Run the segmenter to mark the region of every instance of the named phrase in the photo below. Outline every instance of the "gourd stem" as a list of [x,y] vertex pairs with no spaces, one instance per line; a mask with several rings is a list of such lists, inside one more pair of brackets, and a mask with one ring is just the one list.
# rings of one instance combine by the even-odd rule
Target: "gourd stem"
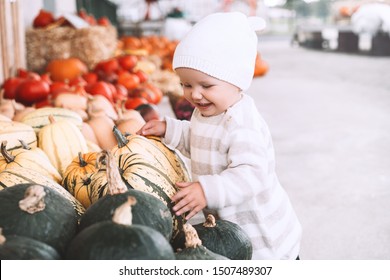
[[215,217],[211,214],[208,214],[206,220],[203,224],[204,227],[215,227],[216,225],[216,221]]
[[18,140],[21,144],[23,149],[27,150],[31,150],[31,148],[24,140],[18,139]]
[[116,161],[114,157],[111,152],[104,150],[102,153],[103,156],[105,156],[107,183],[108,191],[110,195],[125,193],[127,190],[127,188],[121,177]]
[[1,146],[1,153],[8,164],[12,162],[14,162],[15,158],[16,157],[12,155],[12,154],[8,152],[6,148],[7,142],[8,141],[2,141]]
[[82,154],[81,152],[78,153],[79,163],[80,167],[84,167],[87,166],[87,162],[83,159]]
[[21,210],[26,212],[30,214],[33,214],[37,212],[42,211],[45,209],[45,205],[44,198],[46,194],[43,186],[39,185],[32,185],[26,189],[24,199],[20,200],[19,203],[19,207]]
[[136,204],[136,198],[132,196],[129,196],[126,201],[121,205],[115,209],[112,220],[114,223],[131,226],[132,224],[132,206]]
[[54,119],[53,115],[50,115],[48,116],[49,120],[50,124],[51,124],[55,123],[55,119]]
[[185,247],[188,248],[195,248],[201,245],[202,245],[202,241],[200,240],[198,235],[195,229],[191,224],[187,223],[183,225],[183,230],[185,234]]
[[113,132],[116,139],[118,143],[118,147],[121,148],[127,145],[129,141],[121,132],[115,125],[113,128]]

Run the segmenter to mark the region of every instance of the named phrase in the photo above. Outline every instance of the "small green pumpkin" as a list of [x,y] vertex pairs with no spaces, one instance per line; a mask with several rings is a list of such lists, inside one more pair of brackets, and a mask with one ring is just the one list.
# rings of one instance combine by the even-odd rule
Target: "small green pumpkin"
[[210,250],[233,260],[251,260],[253,250],[251,241],[249,237],[239,225],[229,221],[218,219],[217,221],[213,215],[209,214],[204,223],[193,225],[202,241],[202,244]]
[[215,253],[202,245],[202,241],[200,240],[196,231],[192,225],[188,223],[183,225],[183,231],[185,235],[185,249],[180,249],[175,253],[176,259],[181,260],[229,260],[226,257]]
[[104,221],[96,223],[79,232],[69,245],[66,257],[68,259],[93,260],[171,260],[176,258],[172,248],[167,240],[161,233],[150,227],[141,225],[136,225],[132,224],[132,217],[131,206],[136,203],[135,197],[128,197],[127,201],[116,209],[113,216],[112,221]]
[[42,185],[32,184],[20,184],[0,191],[0,227],[2,227],[5,236],[14,235],[29,237],[48,244],[53,247],[61,254],[63,254],[68,244],[75,235],[77,230],[78,216],[70,201],[53,189]]
[[6,236],[2,235],[0,228],[0,259],[3,260],[57,260],[61,259],[61,258],[57,251],[51,246],[47,244],[37,240],[28,237],[22,236],[12,235]]

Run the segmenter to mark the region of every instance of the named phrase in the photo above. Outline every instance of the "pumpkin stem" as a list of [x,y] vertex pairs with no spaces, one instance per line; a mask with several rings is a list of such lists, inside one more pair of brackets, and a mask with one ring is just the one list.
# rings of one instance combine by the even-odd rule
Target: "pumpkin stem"
[[56,122],[53,116],[54,115],[50,115],[48,116],[50,124],[52,124]]
[[18,140],[21,144],[23,149],[27,150],[31,150],[31,148],[24,140],[18,139]]
[[204,227],[215,227],[216,225],[216,221],[215,217],[211,214],[208,214],[206,220],[203,224]]
[[7,142],[8,141],[2,141],[1,146],[1,153],[8,164],[14,161],[15,160],[15,156],[14,156],[10,153],[8,152],[6,148]]
[[131,196],[128,196],[127,201],[115,209],[112,220],[114,223],[131,226],[129,225],[132,225],[132,206],[136,204],[137,201],[135,197]]
[[80,151],[78,154],[79,163],[80,167],[84,167],[87,166],[87,162],[83,159],[82,154]]
[[118,165],[117,167],[116,161],[114,157],[110,151],[104,150],[101,155],[105,158],[106,167],[107,181],[108,190],[111,195],[124,193],[128,190],[120,175]]
[[118,143],[118,147],[121,148],[125,146],[129,143],[129,141],[121,132],[117,127],[118,126],[114,126],[113,128],[113,132],[116,139]]
[[44,190],[44,187],[40,185],[33,185],[29,187],[28,187],[25,192],[24,199],[20,200],[19,203],[19,208],[24,211],[30,214],[33,214],[37,212],[42,211],[45,209],[45,205],[44,198],[46,194]]
[[195,248],[201,245],[202,245],[202,241],[200,240],[196,230],[195,229],[191,224],[187,223],[183,225],[183,230],[185,234],[185,247],[188,248]]

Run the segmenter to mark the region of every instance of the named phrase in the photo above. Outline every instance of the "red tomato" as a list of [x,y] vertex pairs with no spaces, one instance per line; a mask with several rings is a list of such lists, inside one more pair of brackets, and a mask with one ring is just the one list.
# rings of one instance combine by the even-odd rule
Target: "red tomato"
[[119,64],[117,60],[117,59],[114,58],[106,60],[102,61],[101,61],[95,66],[94,71],[95,72],[103,71],[103,72],[107,74],[112,73],[118,70],[119,68]]
[[70,90],[70,88],[68,84],[64,82],[53,82],[50,86],[50,93],[51,95],[55,95],[61,92],[65,92]]
[[156,104],[160,103],[161,100],[163,96],[163,94],[162,90],[153,84],[151,83],[144,83],[144,86],[149,89],[154,93],[154,100],[150,103]]
[[125,103],[125,108],[128,109],[134,109],[138,107],[139,105],[143,104],[147,104],[148,102],[145,98],[141,97],[135,97],[133,98],[128,98]]
[[48,83],[42,80],[28,79],[21,83],[17,89],[16,93],[15,98],[16,101],[28,106],[33,104],[34,103],[47,99],[48,96],[50,92],[50,87]]
[[87,72],[89,73],[86,73],[82,75],[83,79],[88,83],[86,84],[92,84],[98,81],[98,75],[96,73],[92,72]]
[[111,23],[109,19],[106,16],[102,16],[104,17],[100,17],[97,21],[97,24],[103,26],[107,26],[111,25]]
[[135,74],[139,77],[140,81],[140,83],[143,83],[147,81],[149,77],[148,76],[145,72],[141,70],[137,70],[137,71],[133,73]]
[[114,102],[112,90],[108,84],[108,83],[103,81],[99,81],[93,84],[85,86],[85,90],[92,95],[102,95],[106,97],[110,102]]
[[119,84],[115,84],[116,92],[116,96],[113,98],[116,100],[123,100],[127,99],[128,95],[128,91],[124,86]]
[[3,97],[7,99],[15,99],[16,92],[19,85],[25,80],[24,78],[16,77],[13,77],[6,79],[3,84],[4,93]]
[[84,86],[88,84],[87,83],[83,77],[79,76],[77,77],[76,77],[70,80],[68,84],[71,86],[76,86],[76,85],[80,86]]
[[140,83],[140,80],[138,76],[134,74],[127,72],[123,72],[125,73],[121,73],[118,77],[117,83],[123,85],[126,89],[131,90],[137,88]]
[[55,20],[53,15],[51,12],[41,9],[38,15],[34,18],[33,23],[33,27],[37,28],[41,28],[45,27],[50,24],[55,22]]
[[137,56],[133,55],[122,55],[117,58],[118,61],[120,66],[124,69],[130,71],[134,68],[138,61],[138,60]]
[[148,101],[148,103],[153,103],[155,98],[154,95],[154,93],[149,89],[145,87],[141,86],[142,87],[139,87],[130,91],[129,90],[128,96],[129,98],[142,97]]

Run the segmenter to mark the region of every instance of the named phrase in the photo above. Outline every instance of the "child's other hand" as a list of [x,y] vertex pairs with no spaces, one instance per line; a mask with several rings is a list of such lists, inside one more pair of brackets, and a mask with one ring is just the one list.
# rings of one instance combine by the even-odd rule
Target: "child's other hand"
[[164,137],[166,129],[166,121],[154,120],[150,120],[152,121],[148,121],[136,134],[146,136],[150,135]]
[[187,221],[196,214],[207,206],[207,202],[202,188],[199,182],[181,182],[176,184],[180,189],[171,199],[176,204],[173,208],[176,215],[180,215],[184,213],[189,212],[189,214],[185,217]]

